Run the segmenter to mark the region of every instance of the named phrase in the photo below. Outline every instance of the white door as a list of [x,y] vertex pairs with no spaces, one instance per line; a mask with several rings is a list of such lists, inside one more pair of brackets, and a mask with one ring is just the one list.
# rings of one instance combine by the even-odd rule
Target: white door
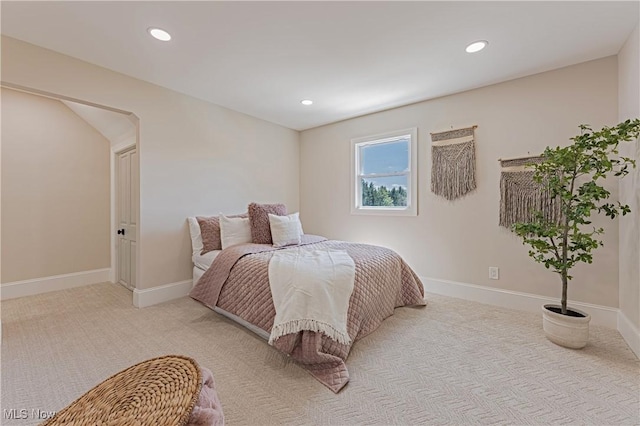
[[138,191],[138,165],[137,152],[134,148],[118,154],[117,169],[117,231],[118,241],[116,245],[117,251],[117,279],[119,283],[132,290],[136,287],[136,233],[139,202]]

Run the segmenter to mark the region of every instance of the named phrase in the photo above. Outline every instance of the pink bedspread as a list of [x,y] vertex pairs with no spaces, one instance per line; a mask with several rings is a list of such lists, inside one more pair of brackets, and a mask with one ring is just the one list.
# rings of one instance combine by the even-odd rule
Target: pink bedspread
[[[349,303],[347,331],[353,342],[367,335],[379,327],[383,320],[392,315],[395,307],[414,305],[425,305],[423,286],[416,274],[396,252],[382,247],[328,240],[318,236],[303,235],[303,244],[314,244],[319,247],[345,250],[354,260],[356,267],[354,289]],[[270,333],[276,315],[268,279],[268,263],[276,248],[269,245],[255,244],[244,244],[227,248],[220,253],[192,290],[190,296],[212,308],[217,306]],[[348,383],[349,376],[345,363],[352,345],[341,344],[320,333],[304,331],[299,333],[283,336],[274,342],[274,347],[292,357],[322,383],[336,393]]]

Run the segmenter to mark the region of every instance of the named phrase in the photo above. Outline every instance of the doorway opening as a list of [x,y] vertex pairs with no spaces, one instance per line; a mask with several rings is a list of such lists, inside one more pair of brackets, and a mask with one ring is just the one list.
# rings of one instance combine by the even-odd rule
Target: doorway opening
[[[6,299],[106,281],[121,284],[131,290],[135,289],[138,281],[139,223],[139,119],[133,113],[60,95],[48,93],[2,82],[2,92],[7,95],[3,102],[3,165],[10,164],[13,150],[18,162],[2,171],[3,201],[2,263],[13,267],[2,271],[2,299]],[[19,224],[11,219],[35,210],[30,204],[48,203],[36,220],[29,222],[26,218],[24,225],[40,226],[27,232],[42,247],[28,252],[37,255],[30,260],[49,265],[35,272],[25,262],[21,271],[10,258],[12,251],[17,259],[24,243],[17,235],[12,239],[9,230]],[[35,140],[31,153],[37,152],[42,158],[36,162],[20,161],[34,156],[25,151],[20,158],[19,145],[24,142],[22,133],[5,134],[6,125],[19,116],[18,111],[10,118],[6,101],[12,101],[25,111],[25,133]],[[40,113],[57,114],[47,122],[57,125],[76,126],[81,130],[65,129],[72,137],[48,134],[36,117],[28,117],[31,108],[25,108],[25,102],[42,102]],[[107,146],[100,147],[96,167],[91,169],[89,157],[84,150],[83,142],[75,140],[76,151],[71,147],[54,145],[57,141],[75,138],[75,134],[96,145],[101,138]],[[31,195],[29,188],[46,188],[51,175],[39,172],[38,165],[50,163],[52,172],[64,175],[52,187],[55,191],[40,190],[41,199],[25,201]],[[89,244],[88,234],[99,239],[99,250]],[[42,228],[52,232],[47,244],[44,237],[38,237]],[[99,182],[93,191],[85,189],[95,178]],[[100,192],[100,202],[93,200],[91,192]],[[61,217],[52,222],[47,215],[60,213]],[[57,169],[53,163],[59,157],[65,158]],[[97,225],[93,228],[91,219],[84,218],[94,215]],[[56,228],[65,229],[64,235],[56,235]],[[13,149],[5,136],[14,138]],[[18,210],[6,216],[6,208]],[[29,133],[27,120],[36,131]],[[43,147],[48,150],[49,158],[42,154]],[[28,174],[29,166],[38,173]],[[66,249],[74,255],[61,255]],[[79,223],[72,218],[84,217]],[[50,257],[58,261],[43,261]],[[52,134],[57,127],[51,127]]]

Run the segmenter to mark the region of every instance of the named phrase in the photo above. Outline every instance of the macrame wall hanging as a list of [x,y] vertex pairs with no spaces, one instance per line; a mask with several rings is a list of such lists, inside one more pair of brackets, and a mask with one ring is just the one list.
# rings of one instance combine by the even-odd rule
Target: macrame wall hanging
[[477,126],[436,133],[431,133],[432,145],[432,160],[431,189],[434,194],[442,196],[449,200],[456,199],[475,189],[476,185],[475,171],[476,167],[475,160],[475,153],[474,130]]
[[499,160],[502,168],[500,184],[501,195],[499,225],[509,228],[516,222],[527,222],[535,218],[535,212],[542,212],[546,220],[558,223],[561,217],[561,206],[559,200],[552,198],[548,190],[544,189],[543,185],[533,180],[534,171],[527,164],[539,163],[544,159],[540,156],[533,156],[511,159]]

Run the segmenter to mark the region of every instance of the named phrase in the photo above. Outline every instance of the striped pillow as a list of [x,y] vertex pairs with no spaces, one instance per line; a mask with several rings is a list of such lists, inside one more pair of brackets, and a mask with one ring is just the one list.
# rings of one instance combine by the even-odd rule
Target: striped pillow
[[287,216],[278,216],[271,214],[268,215],[269,218],[272,237],[274,247],[282,247],[290,245],[297,245],[301,243],[302,227],[299,219],[299,215],[297,212]]

